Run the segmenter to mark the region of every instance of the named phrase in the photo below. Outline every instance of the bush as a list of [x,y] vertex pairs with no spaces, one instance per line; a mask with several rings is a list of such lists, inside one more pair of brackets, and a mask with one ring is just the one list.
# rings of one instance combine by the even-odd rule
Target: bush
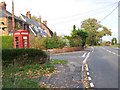
[[30,47],[32,48],[41,49],[45,49],[45,38],[41,37],[42,36],[39,36],[35,37],[31,37],[30,40]]
[[81,40],[78,38],[70,38],[69,41],[70,46],[73,47],[77,47],[81,46]]
[[13,42],[12,39],[13,39],[12,36],[0,36],[0,37],[2,40],[2,48],[13,48],[12,43]]
[[63,38],[62,37],[58,37],[55,32],[53,36],[54,37],[48,38],[47,37],[45,41],[46,45],[47,50],[48,49],[59,48],[63,48],[66,44]]
[[32,64],[36,64],[37,63],[42,64],[46,62],[47,60],[48,55],[47,57],[47,55],[44,51],[36,49],[2,49],[2,58],[3,66],[16,65],[21,65]]

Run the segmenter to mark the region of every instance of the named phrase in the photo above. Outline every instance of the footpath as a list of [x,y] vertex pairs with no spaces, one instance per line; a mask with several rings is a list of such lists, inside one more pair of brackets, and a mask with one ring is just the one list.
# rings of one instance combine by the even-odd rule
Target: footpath
[[67,53],[52,55],[50,55],[50,58],[53,59],[67,60],[68,62],[69,63],[63,66],[64,65],[58,65],[54,66],[58,69],[58,72],[50,76],[43,76],[40,80],[40,84],[47,87],[48,88],[83,88],[82,81],[81,73],[82,69],[82,63],[83,59],[82,55],[83,55],[85,51],[77,51],[75,52]]

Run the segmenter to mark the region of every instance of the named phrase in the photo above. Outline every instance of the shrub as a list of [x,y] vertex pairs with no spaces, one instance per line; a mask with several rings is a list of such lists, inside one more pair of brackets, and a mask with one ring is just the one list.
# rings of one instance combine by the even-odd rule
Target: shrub
[[12,43],[13,42],[12,39],[13,39],[12,36],[0,36],[2,40],[2,48],[13,48]]
[[47,50],[48,49],[59,48],[63,48],[65,45],[66,44],[62,37],[58,37],[55,32],[53,36],[54,37],[49,38],[48,36],[45,41],[46,45]]
[[47,60],[48,55],[43,51],[42,50],[34,49],[2,49],[2,58],[3,66],[16,65],[20,65],[33,64],[40,63],[41,64],[46,62]]
[[80,37],[75,37],[69,36],[65,36],[65,37],[68,41],[69,44],[67,44],[71,47],[81,47],[82,45],[82,41]]
[[32,37],[31,35],[30,42],[30,47],[32,48],[41,49],[45,49],[45,38],[41,37],[42,36]]
[[81,46],[81,40],[78,38],[70,38],[69,41],[70,46],[72,47],[76,47]]

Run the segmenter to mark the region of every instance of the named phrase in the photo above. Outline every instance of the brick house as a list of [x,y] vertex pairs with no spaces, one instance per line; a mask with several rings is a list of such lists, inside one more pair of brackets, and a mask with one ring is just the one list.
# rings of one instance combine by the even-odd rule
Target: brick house
[[20,15],[21,19],[28,23],[29,23],[29,27],[30,39],[30,47],[33,48],[35,44],[35,41],[36,37],[52,37],[53,36],[53,32],[48,28],[46,23],[48,23],[44,21],[43,24],[41,21],[40,23],[41,19],[40,17],[39,22],[36,21],[31,18],[31,15],[29,10],[26,14],[26,16],[22,14]]
[[[8,11],[6,9],[6,3],[5,2],[1,2],[0,5],[0,35],[8,35],[12,33],[12,14]],[[15,22],[15,30],[20,29],[28,30],[29,28],[29,24],[24,21],[18,17],[16,16],[14,16]],[[3,27],[7,27],[4,29],[3,31]]]
[[43,30],[47,33],[49,37],[53,36],[53,33],[47,25],[47,21],[45,19],[42,23],[41,19],[41,15],[39,18],[39,24]]
[[31,14],[29,10],[26,14],[26,16],[22,14],[21,15],[22,20],[23,20],[28,23],[29,23],[29,28],[31,32],[32,30],[32,32],[35,36],[39,35],[43,37],[48,37],[46,36],[51,37],[53,36],[53,32],[49,29],[47,25],[47,21],[46,20],[42,22],[41,21],[41,17],[39,18],[39,22],[36,21],[31,18]]

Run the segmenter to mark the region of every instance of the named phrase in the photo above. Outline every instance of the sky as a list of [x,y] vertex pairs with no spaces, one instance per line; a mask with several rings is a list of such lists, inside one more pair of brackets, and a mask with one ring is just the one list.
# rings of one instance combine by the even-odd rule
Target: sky
[[[26,12],[29,11],[31,12],[31,15],[34,15],[38,17],[41,16],[42,18],[42,20],[47,20],[47,24],[50,29],[54,32],[57,32],[58,35],[70,35],[74,24],[78,28],[80,28],[81,22],[89,18],[95,18],[99,21],[102,21],[99,23],[109,28],[112,32],[112,36],[108,36],[103,38],[105,40],[110,40],[114,37],[118,38],[118,9],[114,9],[117,7],[117,2],[120,0],[14,0],[15,9],[14,14],[18,16],[21,14],[27,15],[26,14]],[[11,12],[12,10],[12,0],[0,0],[0,2],[3,1],[5,1],[7,5],[7,10]],[[105,16],[110,15],[107,17]],[[111,11],[115,10],[114,11],[114,12]],[[105,19],[103,18],[106,17]]]

